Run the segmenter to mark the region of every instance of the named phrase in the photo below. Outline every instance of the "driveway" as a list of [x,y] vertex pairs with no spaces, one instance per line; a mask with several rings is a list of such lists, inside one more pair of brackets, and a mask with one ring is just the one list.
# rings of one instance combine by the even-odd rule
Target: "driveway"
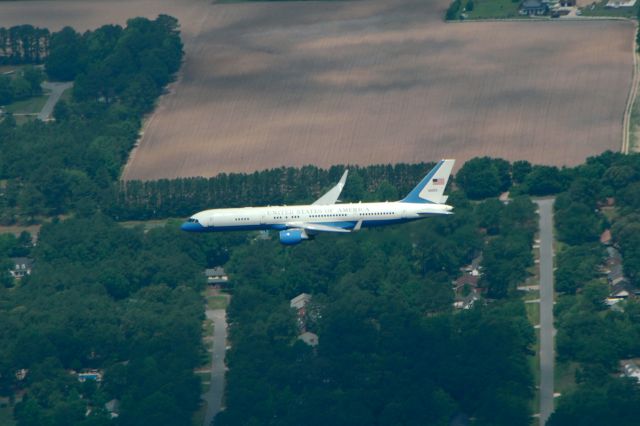
[[73,82],[45,82],[41,84],[43,88],[52,91],[47,101],[40,112],[37,117],[39,120],[46,121],[50,119],[53,112],[55,106],[59,100],[63,92],[73,86]]

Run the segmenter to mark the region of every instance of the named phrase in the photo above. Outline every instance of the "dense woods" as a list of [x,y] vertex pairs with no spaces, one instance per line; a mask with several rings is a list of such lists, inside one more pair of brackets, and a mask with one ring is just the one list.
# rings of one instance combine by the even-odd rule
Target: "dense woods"
[[[549,420],[549,425],[598,424],[632,425],[637,423],[640,389],[637,380],[619,376],[619,360],[640,357],[640,304],[637,300],[628,300],[612,311],[604,302],[611,292],[601,270],[608,256],[598,240],[602,231],[611,226],[615,245],[622,252],[624,273],[637,288],[640,283],[636,272],[640,264],[640,241],[638,237],[638,200],[632,195],[640,177],[640,156],[606,153],[601,156],[589,159],[586,164],[567,171],[570,180],[566,191],[558,196],[555,204],[557,237],[564,245],[557,257],[556,283],[558,291],[562,292],[555,307],[556,317],[558,360],[563,363],[579,363],[576,375],[576,388],[559,399],[556,411]],[[606,207],[613,202],[615,207]]]
[[71,211],[87,212],[108,200],[123,165],[137,138],[142,116],[152,108],[155,101],[180,65],[182,50],[177,21],[171,17],[161,15],[153,21],[143,18],[130,19],[125,28],[111,24],[80,35],[69,27],[51,35],[50,49],[44,66],[50,78],[65,80],[75,78],[72,101],[59,101],[54,111],[55,122],[45,123],[33,121],[19,127],[10,115],[0,122],[0,180],[6,180],[0,194],[0,223],[33,221],[42,216],[61,214]]
[[[158,229],[144,233],[142,228],[125,229],[104,216],[95,216],[49,224],[42,227],[38,245],[30,253],[37,265],[32,275],[23,279],[16,288],[0,290],[0,394],[8,397],[26,389],[25,397],[16,405],[15,415],[19,425],[106,425],[111,420],[103,405],[114,398],[120,401],[119,425],[159,424],[164,425],[188,425],[193,411],[198,407],[200,387],[192,369],[200,363],[201,343],[202,299],[199,292],[203,284],[201,265],[205,263],[207,255],[216,255],[216,246],[192,239],[175,228]],[[81,383],[70,371],[80,372],[87,369],[98,369],[104,372],[103,384],[98,387],[91,381]],[[29,371],[21,381],[14,373],[22,369]],[[20,240],[9,242],[12,250],[20,249]]]
[[[636,285],[640,284],[640,156],[605,153],[575,168],[561,168],[482,157],[463,164],[449,191],[456,215],[347,236],[324,235],[292,249],[250,234],[184,235],[173,225],[150,230],[124,228],[114,221],[186,216],[205,208],[310,202],[338,180],[345,166],[289,168],[203,178],[118,182],[119,173],[137,138],[141,121],[181,64],[182,50],[176,19],[163,15],[154,20],[134,18],[124,27],[109,25],[81,34],[69,27],[53,33],[28,26],[0,30],[0,63],[43,64],[49,79],[74,81],[72,100],[57,105],[52,123],[31,122],[19,127],[9,114],[0,123],[0,223],[9,224],[67,215],[72,218],[43,225],[36,248],[28,235],[0,235],[0,395],[19,400],[14,411],[18,425],[188,425],[199,403],[200,385],[192,370],[204,359],[201,340],[203,268],[225,263],[234,284],[229,314],[231,346],[225,410],[216,420],[222,425],[342,424],[347,425],[447,425],[458,413],[474,418],[477,425],[530,425],[534,383],[529,361],[535,336],[516,287],[526,279],[533,262],[531,248],[537,226],[535,208],[529,197],[556,194],[556,228],[562,249],[557,255],[556,288],[564,294],[556,304],[558,359],[579,364],[576,389],[562,397],[550,424],[601,424],[612,419],[606,408],[638,406],[640,391],[636,383],[616,377],[618,359],[640,355],[640,304],[628,301],[622,311],[610,311],[602,302],[608,292],[598,272],[604,255],[597,237],[609,226],[624,258],[624,271]],[[431,164],[353,166],[342,197],[346,201],[397,200],[412,188]],[[479,283],[487,299],[468,310],[453,312],[452,280],[482,251],[484,273]],[[300,325],[288,301],[302,291],[314,295],[306,328],[319,336],[320,344],[313,349],[297,339]],[[29,66],[16,79],[0,79],[0,98],[36,90],[43,76]],[[17,283],[7,274],[10,257],[29,256],[37,262],[33,274]],[[94,369],[105,373],[102,384],[78,381],[77,372]],[[637,412],[619,410],[615,424],[633,424]],[[119,418],[112,420],[105,403],[120,401]],[[601,208],[608,198],[615,199],[615,215],[606,216]],[[512,200],[506,205],[494,197],[510,190]]]
[[[448,425],[453,416],[462,412],[477,418],[477,424],[506,425],[529,425],[533,379],[527,359],[535,338],[521,300],[513,295],[487,305],[481,303],[469,311],[452,312],[452,281],[484,244],[484,232],[479,225],[481,207],[472,204],[460,194],[451,196],[456,208],[456,215],[342,237],[325,235],[292,250],[262,239],[235,249],[227,266],[235,283],[233,300],[228,310],[232,348],[228,355],[229,372],[226,394],[227,409],[219,415],[215,424],[238,425],[338,424],[343,425]],[[307,329],[318,334],[320,343],[315,350],[295,338],[300,332],[288,300],[302,292],[313,293],[311,313],[307,320]],[[530,200],[521,199],[498,211],[499,230],[495,234],[522,232],[514,223],[527,224],[535,215]]]

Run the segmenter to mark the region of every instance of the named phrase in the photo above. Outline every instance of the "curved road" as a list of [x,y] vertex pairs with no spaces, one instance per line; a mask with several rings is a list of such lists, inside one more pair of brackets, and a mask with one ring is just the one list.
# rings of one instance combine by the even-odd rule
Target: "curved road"
[[553,209],[554,199],[543,199],[535,201],[539,207],[540,245],[540,261],[539,265],[540,271],[540,425],[544,426],[554,409],[554,364],[555,360],[554,343],[555,332],[553,314],[554,292],[553,261]]

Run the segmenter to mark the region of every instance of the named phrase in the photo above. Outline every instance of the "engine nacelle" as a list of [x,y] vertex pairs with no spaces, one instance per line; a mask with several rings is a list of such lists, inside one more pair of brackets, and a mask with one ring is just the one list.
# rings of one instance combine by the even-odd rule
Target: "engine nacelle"
[[286,245],[295,245],[300,243],[304,240],[310,239],[308,235],[304,229],[288,229],[286,230],[280,231],[279,236],[281,244]]

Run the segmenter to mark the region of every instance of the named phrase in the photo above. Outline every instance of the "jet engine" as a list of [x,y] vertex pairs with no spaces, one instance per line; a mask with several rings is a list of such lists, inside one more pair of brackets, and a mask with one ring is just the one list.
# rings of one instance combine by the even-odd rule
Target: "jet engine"
[[286,245],[295,245],[300,243],[304,240],[310,239],[308,235],[304,229],[288,229],[286,230],[280,231],[279,236],[281,244]]

